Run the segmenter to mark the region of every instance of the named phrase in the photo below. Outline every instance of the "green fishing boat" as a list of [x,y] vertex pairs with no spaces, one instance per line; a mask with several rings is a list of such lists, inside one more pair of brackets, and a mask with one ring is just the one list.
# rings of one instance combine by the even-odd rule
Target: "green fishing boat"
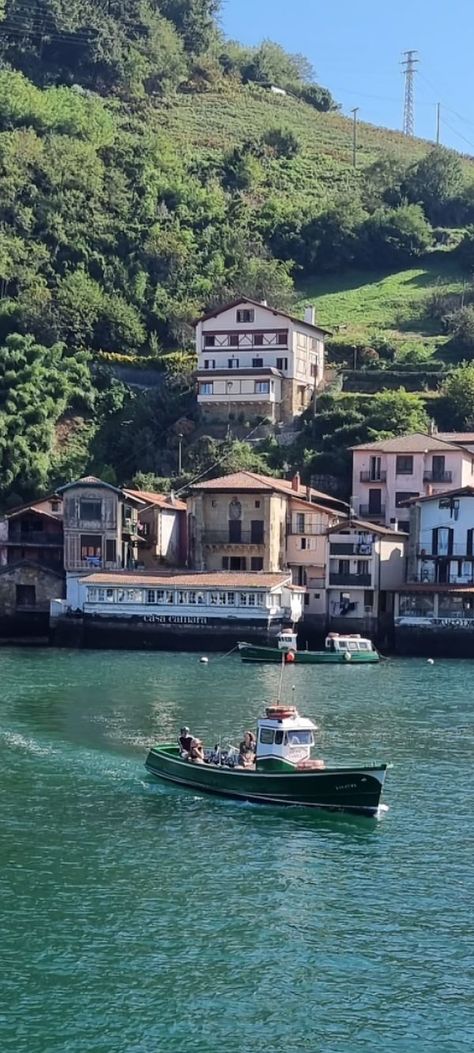
[[239,762],[239,751],[232,747],[196,750],[197,762],[176,743],[161,743],[151,748],[145,763],[147,770],[159,778],[193,790],[273,806],[294,806],[377,817],[388,764],[325,767],[324,761],[310,757],[317,727],[310,719],[300,716],[295,707],[278,704],[266,708],[265,715],[258,719],[255,753],[250,762]]
[[371,664],[379,662],[380,657],[371,640],[363,637],[358,634],[349,634],[329,633],[325,641],[325,650],[319,651],[297,650],[297,634],[290,630],[284,630],[277,636],[277,647],[260,646],[242,642],[238,644],[241,657],[243,661],[252,662],[272,662],[281,663],[283,659],[286,663],[305,664]]

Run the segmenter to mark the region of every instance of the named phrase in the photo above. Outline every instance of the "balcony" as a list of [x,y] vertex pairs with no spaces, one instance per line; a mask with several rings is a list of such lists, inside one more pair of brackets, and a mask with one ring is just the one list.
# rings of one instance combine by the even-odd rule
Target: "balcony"
[[387,475],[385,469],[377,474],[375,474],[369,471],[360,471],[360,481],[367,483],[385,483]]
[[351,542],[343,543],[332,542],[329,547],[330,555],[335,556],[357,556],[366,557],[372,555],[372,543],[355,543]]
[[241,531],[240,536],[231,537],[228,531],[208,531],[203,534],[202,541],[204,545],[228,545],[233,546],[248,545],[263,546],[265,542],[265,536],[263,532],[259,533],[251,531]]
[[453,474],[452,471],[423,471],[423,482],[438,483],[451,483]]
[[424,545],[421,541],[417,546],[416,552],[418,557],[430,559],[448,559],[454,557],[460,558],[466,560],[473,560],[473,553],[466,552],[467,546],[467,542],[456,543],[451,546],[449,551],[432,553],[432,542],[431,537]]
[[326,527],[314,525],[307,524],[303,529],[302,525],[295,524],[288,521],[286,526],[288,536],[324,536],[326,533]]
[[373,587],[371,574],[329,573],[329,586],[357,586],[367,588]]
[[25,547],[30,545],[36,547],[41,546],[62,548],[63,544],[63,536],[62,532],[33,531],[18,531],[10,530],[8,540],[5,544]]
[[377,521],[385,518],[385,506],[381,505],[379,509],[375,510],[371,509],[369,505],[360,504],[359,509],[359,515],[363,518]]

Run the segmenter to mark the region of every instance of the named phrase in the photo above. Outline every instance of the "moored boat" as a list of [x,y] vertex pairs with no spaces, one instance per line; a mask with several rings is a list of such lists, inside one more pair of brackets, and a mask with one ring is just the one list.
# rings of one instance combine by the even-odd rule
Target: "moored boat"
[[205,761],[194,762],[185,755],[176,743],[160,743],[151,748],[145,763],[147,770],[160,778],[197,791],[275,806],[294,806],[377,817],[388,764],[326,767],[323,761],[311,757],[316,726],[310,719],[300,716],[295,707],[278,704],[266,708],[265,715],[258,719],[255,758],[251,764],[237,764],[238,751],[232,748],[204,750]]
[[266,662],[276,662],[281,663],[283,657],[286,662],[300,664],[371,664],[379,662],[380,657],[371,640],[363,637],[358,634],[349,634],[329,633],[325,641],[325,649],[321,651],[297,650],[297,634],[291,630],[284,630],[278,634],[276,647],[259,646],[240,641],[238,647],[243,661]]

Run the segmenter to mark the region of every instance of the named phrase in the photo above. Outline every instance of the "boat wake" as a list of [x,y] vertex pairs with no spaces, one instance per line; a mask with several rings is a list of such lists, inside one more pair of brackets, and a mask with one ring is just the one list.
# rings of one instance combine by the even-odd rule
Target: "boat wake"
[[53,754],[57,752],[53,747],[42,745],[34,740],[16,732],[0,729],[0,741],[3,741],[8,747],[31,754],[42,756]]

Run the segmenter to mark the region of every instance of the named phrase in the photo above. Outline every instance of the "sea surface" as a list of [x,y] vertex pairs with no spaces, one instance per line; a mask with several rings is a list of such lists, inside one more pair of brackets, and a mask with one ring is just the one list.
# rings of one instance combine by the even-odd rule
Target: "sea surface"
[[159,738],[174,737],[184,722],[210,744],[220,738],[236,743],[278,688],[278,667],[241,665],[238,656],[211,655],[206,666],[193,654],[58,651],[37,649],[0,650],[0,957],[1,963],[0,1050],[21,1053],[327,1053],[472,1053],[474,1042],[474,663],[467,661],[386,660],[377,667],[302,667],[289,669],[287,686],[301,710],[320,725],[320,754],[330,762],[392,761],[384,795],[388,809],[379,822],[273,809],[201,796],[155,781],[142,767],[149,745]]

